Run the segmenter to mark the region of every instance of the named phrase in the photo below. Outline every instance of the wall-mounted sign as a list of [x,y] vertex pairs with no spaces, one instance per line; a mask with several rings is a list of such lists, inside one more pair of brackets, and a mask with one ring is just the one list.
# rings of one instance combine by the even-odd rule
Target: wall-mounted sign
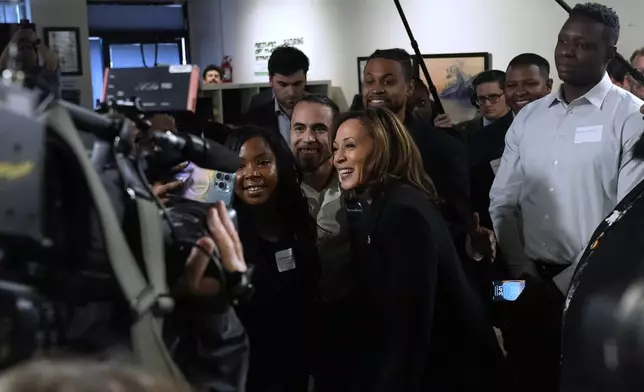
[[254,45],[255,69],[254,76],[268,76],[268,61],[274,49],[280,46],[293,46],[302,49],[304,42],[304,38],[289,38],[281,41],[266,41],[256,42]]

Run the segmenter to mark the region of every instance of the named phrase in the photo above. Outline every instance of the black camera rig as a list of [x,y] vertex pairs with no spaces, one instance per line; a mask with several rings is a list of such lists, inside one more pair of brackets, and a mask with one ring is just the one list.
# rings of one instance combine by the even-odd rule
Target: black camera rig
[[[190,202],[167,209],[155,195],[146,174],[146,163],[150,156],[163,156],[166,162],[192,161],[206,168],[233,171],[238,167],[238,155],[214,143],[190,134],[151,129],[143,114],[129,109],[128,114],[119,113],[119,106],[110,105],[110,115],[104,116],[63,101],[39,102],[38,93],[24,88],[9,75],[0,82],[0,117],[3,123],[3,142],[0,146],[0,281],[0,367],[6,367],[36,355],[56,352],[71,342],[69,329],[74,305],[96,301],[122,303],[130,339],[128,344],[137,360],[153,371],[164,373],[177,380],[184,380],[168,352],[161,334],[163,318],[174,310],[174,302],[169,289],[173,277],[165,276],[170,264],[183,265],[195,239],[209,234],[206,223],[209,206]],[[231,301],[251,292],[250,273],[227,273],[215,253],[210,256],[222,288],[222,300]],[[163,147],[143,153],[136,146],[136,135],[143,133]],[[79,136],[79,131],[93,134],[96,141],[91,157]],[[126,215],[138,224],[128,232],[123,224]],[[184,257],[180,260],[171,260],[169,256]],[[234,209],[228,212],[234,218]]]

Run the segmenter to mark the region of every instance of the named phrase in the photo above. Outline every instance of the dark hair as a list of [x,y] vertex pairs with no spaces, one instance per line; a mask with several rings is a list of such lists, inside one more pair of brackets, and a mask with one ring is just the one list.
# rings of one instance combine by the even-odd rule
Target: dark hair
[[350,111],[354,111],[366,109],[365,108],[362,94],[355,94],[352,101],[351,105],[349,109]]
[[407,82],[411,81],[414,76],[412,58],[406,50],[398,48],[391,49],[377,50],[369,57],[369,61],[376,59],[385,59],[395,61],[399,63],[402,67],[405,80]]
[[616,45],[618,41],[620,33],[620,24],[619,17],[613,9],[604,5],[597,3],[587,3],[583,4],[576,4],[570,13],[570,17],[580,16],[588,18],[603,25],[605,28],[606,37],[609,45],[612,46]]
[[415,88],[417,89],[421,89],[428,94],[429,94],[429,89],[428,87],[423,80],[419,77],[414,77],[413,79],[415,84]]
[[222,75],[223,77],[223,72],[221,68],[213,64],[211,64],[206,67],[205,68],[202,74],[202,77],[204,80],[208,72],[213,71],[217,71],[221,77]]
[[550,78],[549,77],[550,69],[550,65],[548,61],[543,57],[537,54],[533,53],[523,53],[518,55],[511,60],[508,65],[508,69],[513,66],[529,66],[534,65],[538,67],[542,76],[546,79]]
[[642,48],[640,48],[634,51],[630,57],[629,61],[632,66],[634,62],[639,56],[640,56],[644,55],[644,47]]
[[502,90],[504,89],[505,83],[505,79],[506,73],[502,71],[498,70],[487,70],[482,72],[475,76],[472,80],[472,87],[474,92],[478,86],[485,83],[490,83],[497,82]]
[[613,59],[607,66],[607,72],[611,78],[613,78],[616,82],[623,83],[625,82],[625,78],[629,71],[625,64],[617,59]]
[[338,105],[329,97],[325,95],[321,94],[306,94],[297,102],[294,108],[301,102],[305,102],[314,103],[322,105],[331,109],[333,114],[333,118],[337,117],[340,112]]
[[[400,180],[419,189],[431,200],[437,202],[438,196],[434,184],[424,170],[422,157],[413,139],[404,125],[393,112],[384,108],[368,108],[364,110],[347,112],[339,116],[334,125],[331,139],[334,140],[339,127],[348,120],[356,119],[362,123],[373,143],[374,149],[366,164],[366,179],[363,189],[375,196],[390,179]],[[349,198],[354,197],[353,192],[349,192]]]
[[[316,223],[311,216],[308,201],[301,188],[301,176],[296,159],[286,142],[278,131],[254,126],[245,126],[234,130],[225,141],[225,146],[236,152],[240,152],[241,148],[248,140],[259,137],[265,140],[275,156],[278,179],[275,204],[279,214],[284,217],[287,226],[295,237],[305,241],[302,246],[312,246],[314,251],[317,252],[316,243],[317,234]],[[239,212],[240,221],[244,220],[244,216],[247,209],[245,205],[240,199],[235,197],[234,206]]]
[[305,75],[309,70],[310,65],[308,57],[300,50],[291,46],[284,45],[275,48],[270,57],[268,63],[268,68],[269,76],[273,76],[276,74],[287,76],[293,75],[299,71],[303,71]]

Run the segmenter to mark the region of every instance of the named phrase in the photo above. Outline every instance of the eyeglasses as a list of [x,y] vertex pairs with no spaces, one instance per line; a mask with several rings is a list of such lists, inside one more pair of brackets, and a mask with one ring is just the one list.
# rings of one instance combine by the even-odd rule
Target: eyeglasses
[[482,105],[489,101],[490,104],[494,104],[497,103],[502,96],[504,94],[490,94],[492,95],[482,96],[477,96],[476,101],[479,105]]

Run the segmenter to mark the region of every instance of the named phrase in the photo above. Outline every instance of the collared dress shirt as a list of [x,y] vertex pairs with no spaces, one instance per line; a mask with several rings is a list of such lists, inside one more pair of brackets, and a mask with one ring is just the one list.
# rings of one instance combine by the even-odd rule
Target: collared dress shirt
[[291,118],[283,108],[279,105],[278,100],[274,98],[275,112],[278,120],[278,124],[280,133],[283,137],[290,147],[290,132]]
[[612,83],[606,73],[602,80],[584,95],[568,104],[562,98],[561,91],[554,92],[528,105],[517,114],[506,136],[506,144],[501,163],[490,193],[490,214],[499,243],[513,275],[528,273],[536,276],[535,260],[570,266],[553,279],[562,292],[566,292],[575,266],[595,228],[628,192],[644,178],[644,164],[631,159],[631,149],[644,129],[644,121],[639,111],[643,101]]

